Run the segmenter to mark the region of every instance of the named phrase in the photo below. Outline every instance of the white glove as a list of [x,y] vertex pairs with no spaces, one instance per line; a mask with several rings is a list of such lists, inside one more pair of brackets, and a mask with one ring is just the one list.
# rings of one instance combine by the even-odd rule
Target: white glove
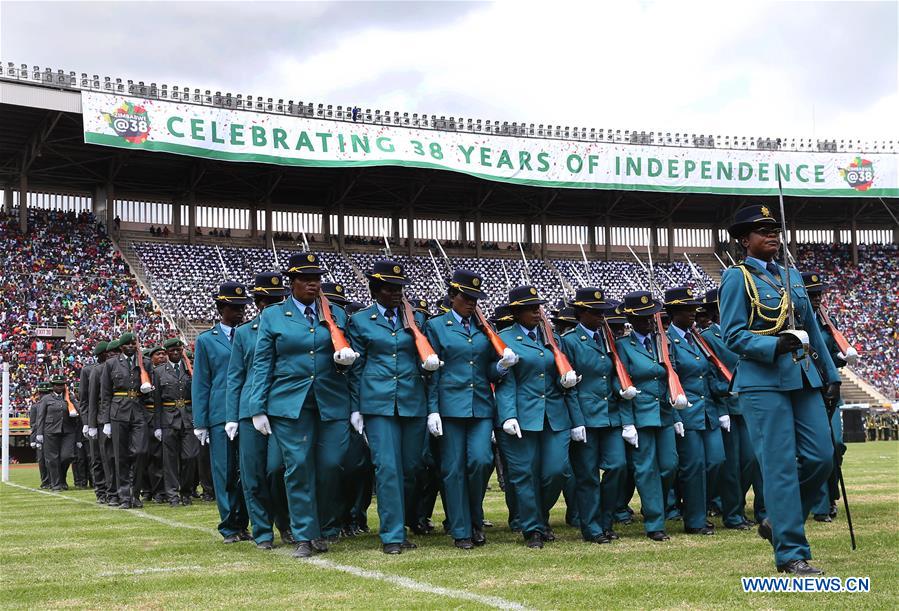
[[495,444],[496,442],[495,431],[493,430],[491,430],[491,444]]
[[676,434],[681,437],[684,437],[685,433],[685,431],[684,426],[682,422],[674,422],[673,427]]
[[351,413],[350,419],[350,423],[353,428],[357,433],[361,435],[363,431],[364,425],[364,420],[362,415],[359,411],[355,411]]
[[422,364],[423,369],[427,371],[431,372],[435,371],[445,364],[443,363],[436,354],[430,354],[425,360]]
[[89,427],[87,432],[87,436],[91,439],[96,439],[98,435],[98,429],[94,427]]
[[142,383],[140,387],[140,392],[143,394],[148,394],[154,390],[154,388],[152,384],[148,383]]
[[846,353],[839,352],[837,356],[848,364],[852,365],[856,363],[859,357],[858,353],[854,347],[850,346],[846,349]]
[[82,435],[87,435],[89,427],[88,425],[83,425],[82,428]]
[[74,417],[78,417],[80,414],[76,411],[68,413],[68,416],[74,418]]
[[510,418],[503,423],[502,427],[504,431],[508,434],[520,438],[522,437],[521,431],[518,420],[515,418]]
[[41,443],[42,444],[44,440],[44,436],[40,434],[38,434],[37,436],[36,434],[36,439],[37,443]]
[[731,429],[731,423],[729,415],[723,415],[718,418],[720,427],[729,433]]
[[430,413],[427,418],[427,426],[429,433],[435,437],[439,437],[443,435],[442,422],[439,413]]
[[207,444],[209,440],[209,434],[207,428],[194,428],[194,435],[198,440],[201,446]]
[[692,405],[687,399],[684,394],[678,394],[672,406],[676,409],[684,409]]
[[224,427],[226,434],[230,440],[234,440],[238,433],[238,422],[226,422]]
[[581,377],[577,375],[576,371],[572,370],[567,372],[560,379],[560,383],[563,388],[568,389],[573,387],[578,384],[581,379]]
[[[272,434],[271,426],[266,414],[258,414],[252,417],[252,422],[255,429],[261,434],[266,436]],[[226,428],[227,430],[227,423]]]
[[80,442],[76,442],[76,447],[77,449],[81,449],[83,446],[84,445]]
[[515,365],[519,362],[520,358],[512,349],[508,347],[504,349],[503,354],[499,361],[499,365],[505,369],[509,369]]
[[112,431],[111,427],[111,423],[106,423],[105,425],[104,423],[102,430],[103,434],[107,437],[111,437],[111,433]]
[[37,443],[33,442],[30,442],[29,445],[32,448],[37,448]]
[[156,441],[162,441],[162,429],[156,428],[153,432],[154,437],[158,440]]
[[343,348],[338,351],[335,351],[333,355],[333,359],[336,364],[343,366],[352,366],[359,354],[349,348]]
[[625,425],[622,429],[622,436],[625,441],[633,446],[633,447],[638,448],[638,433],[634,425]]
[[585,426],[578,426],[570,429],[570,437],[572,441],[586,443],[586,431]]
[[629,386],[628,388],[619,390],[619,393],[622,398],[626,400],[630,400],[634,398],[638,394],[642,391],[637,389],[633,386]]

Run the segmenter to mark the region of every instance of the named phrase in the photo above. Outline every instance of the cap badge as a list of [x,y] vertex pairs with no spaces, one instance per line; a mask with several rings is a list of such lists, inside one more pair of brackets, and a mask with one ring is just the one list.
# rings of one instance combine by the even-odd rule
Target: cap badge
[[400,274],[402,270],[400,266],[397,265],[393,267],[393,272],[396,274]]
[[762,206],[760,209],[761,214],[765,217],[770,217],[771,215],[770,211],[766,206]]
[[311,254],[307,255],[307,261],[310,262],[310,263],[315,261],[315,256]]
[[480,279],[476,278],[473,278],[472,280],[472,284],[474,287],[478,287],[480,284]]
[[272,277],[271,279],[271,283],[274,285],[278,285],[280,283],[280,279],[277,277]]
[[641,297],[641,303],[645,304],[649,302],[649,301],[648,297],[644,295],[644,296]]
[[240,287],[236,287],[235,289],[235,293],[238,295],[240,295],[243,293],[243,289]]
[[535,288],[531,287],[529,290],[530,294],[533,295],[537,295],[537,292]]
[[598,300],[602,298],[602,293],[599,291],[595,291],[594,294],[594,298],[598,299]]

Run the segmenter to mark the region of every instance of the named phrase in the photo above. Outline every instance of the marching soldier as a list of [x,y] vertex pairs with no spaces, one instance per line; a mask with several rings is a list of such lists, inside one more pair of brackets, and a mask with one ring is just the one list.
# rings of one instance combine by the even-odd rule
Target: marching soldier
[[218,528],[226,544],[252,540],[247,530],[249,522],[238,474],[238,445],[234,438],[237,433],[236,423],[226,423],[226,410],[227,372],[236,328],[244,319],[246,305],[252,302],[244,286],[238,282],[227,281],[221,285],[214,300],[220,320],[212,328],[200,334],[195,343],[194,373],[192,378],[191,394],[194,423],[194,433],[201,446],[208,444],[211,472],[220,521]]
[[163,346],[167,359],[153,369],[154,402],[155,410],[154,435],[158,434],[162,446],[164,497],[172,507],[192,504],[191,488],[196,472],[196,463],[199,452],[199,443],[193,432],[193,411],[191,399],[192,378],[183,357],[183,342],[176,337],[165,341]]
[[[831,471],[833,451],[825,406],[835,407],[840,397],[840,378],[829,354],[799,273],[785,270],[773,261],[781,246],[781,227],[765,205],[751,205],[738,211],[728,231],[746,252],[745,262],[724,271],[719,294],[722,334],[728,347],[740,356],[732,386],[738,397],[762,471],[767,517],[759,526],[758,534],[772,543],[778,571],[802,575],[815,575],[823,572],[807,563],[812,554],[803,526],[817,492]],[[795,313],[796,331],[787,327],[791,306]],[[816,355],[821,372],[806,352],[805,337],[809,347]]]
[[74,458],[76,438],[76,434],[80,426],[78,414],[73,405],[67,403],[65,395],[65,378],[61,375],[53,375],[50,382],[53,390],[42,397],[37,408],[37,441],[42,444],[50,481],[50,489],[54,491],[68,490],[66,479],[68,468]]
[[660,362],[658,333],[653,328],[653,316],[664,308],[648,291],[635,291],[625,295],[621,308],[632,327],[630,335],[619,338],[616,342],[618,354],[639,394],[621,402],[622,437],[630,446],[629,455],[634,467],[634,481],[640,497],[646,535],[654,541],[665,541],[669,538],[664,529],[666,492],[671,489],[678,460],[675,435],[684,435],[684,426],[677,411],[672,408],[667,382],[667,370]]
[[141,380],[141,365],[138,360],[143,356],[137,352],[136,336],[128,331],[119,338],[118,343],[122,353],[105,361],[100,380],[100,410],[108,415],[113,448],[119,505],[121,509],[139,508],[143,506],[138,494],[136,477],[140,476],[147,458],[149,429],[148,415],[143,403],[143,395],[150,390]]
[[38,400],[32,404],[29,413],[29,419],[31,431],[31,440],[36,452],[36,460],[38,464],[40,477],[40,489],[50,488],[51,482],[45,454],[44,453],[44,436],[39,430],[38,425],[43,416],[44,406],[40,399],[52,391],[52,385],[46,381],[42,381],[37,384]]
[[82,416],[82,435],[88,447],[89,463],[91,476],[94,486],[95,493],[98,503],[104,502],[109,492],[103,469],[103,463],[100,452],[100,446],[97,436],[96,425],[91,425],[90,417],[91,377],[93,371],[101,368],[104,361],[108,342],[100,340],[91,352],[97,361],[86,364],[81,370],[78,390],[79,400],[79,411]]
[[[621,430],[621,422],[613,384],[615,369],[610,345],[602,327],[604,315],[613,311],[619,302],[606,299],[603,291],[595,287],[578,288],[571,305],[579,324],[569,333],[562,336],[562,347],[571,364],[583,377],[582,381],[568,392],[568,401],[576,403],[585,420],[586,442],[570,444],[570,456],[576,489],[571,500],[576,503],[582,537],[587,542],[603,544],[618,538],[612,527],[613,515],[626,472],[626,455]],[[606,472],[600,481],[600,470]]]
[[226,399],[226,421],[239,423],[238,436],[240,478],[255,543],[258,549],[269,550],[273,548],[273,525],[277,526],[283,541],[288,544],[296,544],[291,533],[284,480],[284,464],[280,449],[274,439],[257,431],[253,425],[249,400],[254,378],[252,365],[261,314],[267,306],[282,302],[287,294],[280,272],[264,272],[256,275],[251,293],[259,313],[255,318],[239,327],[235,334],[228,370],[228,383]]
[[[144,495],[144,501],[153,501],[159,503],[166,503],[166,498],[163,467],[162,429],[157,427],[156,407],[153,392],[143,395],[143,404],[147,413],[149,431],[153,434],[148,435],[148,450],[144,468],[139,483]],[[144,351],[144,368],[151,376],[156,367],[168,361],[165,349],[161,346],[154,346]]]
[[[335,540],[339,531],[341,469],[349,439],[348,419],[350,399],[343,373],[356,359],[356,353],[347,346],[336,350],[334,338],[340,336],[346,323],[343,310],[333,305],[327,313],[320,310],[321,276],[326,273],[313,253],[299,253],[290,257],[288,269],[283,272],[290,279],[290,295],[285,301],[266,307],[260,318],[253,364],[253,385],[249,401],[253,425],[260,433],[273,435],[282,453],[285,466],[284,478],[292,535],[297,542],[293,557],[305,558],[328,550],[328,539]],[[323,322],[333,320],[333,328]]]
[[539,325],[541,319],[540,306],[547,303],[532,286],[520,286],[510,290],[508,304],[515,322],[513,326],[501,332],[500,337],[520,359],[515,367],[498,382],[496,393],[498,419],[503,429],[501,445],[508,464],[508,479],[513,485],[518,520],[528,548],[537,549],[544,547],[544,541],[555,541],[555,536],[549,524],[550,511],[560,495],[570,466],[568,455],[570,438],[582,443],[585,438],[583,418],[575,404],[567,405],[564,392],[577,383],[577,374],[572,370],[562,377],[558,371],[553,353],[548,346],[550,342]]
[[666,332],[670,341],[672,361],[690,404],[680,412],[684,430],[677,441],[678,455],[678,486],[683,502],[684,529],[687,534],[713,535],[715,530],[706,521],[709,488],[716,489],[721,467],[725,459],[721,430],[730,431],[730,419],[726,413],[719,415],[716,399],[728,395],[727,385],[716,376],[711,364],[702,352],[692,331],[695,320],[695,311],[702,301],[696,298],[689,287],[675,287],[665,291],[665,306],[671,321]]
[[[428,431],[427,422],[427,402],[423,364],[419,356],[413,336],[403,325],[420,325],[422,320],[406,320],[400,311],[403,301],[403,287],[411,283],[398,262],[380,259],[366,274],[374,303],[350,317],[349,338],[353,347],[360,355],[348,374],[352,406],[351,423],[360,434],[365,426],[375,468],[378,512],[380,520],[380,535],[383,553],[394,554],[417,547],[407,539],[405,529],[407,516],[414,515],[416,481],[422,472]],[[436,370],[440,363],[427,363]]]
[[[719,481],[722,513],[722,521],[727,529],[745,530],[764,519],[764,496],[759,467],[755,455],[751,438],[737,398],[729,393],[721,399],[728,415],[730,428],[723,433],[725,460]],[[732,373],[737,369],[739,357],[725,345],[721,332],[718,310],[718,289],[712,289],[705,294],[703,305],[701,309],[708,319],[708,323],[702,332],[702,336],[716,355]],[[751,484],[754,492],[754,523],[747,520],[745,512],[745,497]]]
[[483,501],[493,463],[492,431],[496,413],[495,399],[491,388],[519,359],[511,350],[499,358],[475,315],[478,301],[486,298],[482,276],[468,270],[455,270],[450,282],[449,295],[452,310],[427,321],[426,334],[431,345],[445,364],[431,375],[428,386],[429,426],[434,437],[439,439],[440,468],[443,486],[448,530],[457,548],[466,550],[485,544]]
[[106,367],[105,363],[116,356],[119,352],[119,340],[117,338],[108,342],[103,357],[103,363],[91,371],[89,383],[90,384],[88,408],[89,436],[96,439],[98,444],[103,470],[106,493],[105,503],[110,506],[117,507],[120,503],[118,496],[118,483],[116,477],[114,454],[114,448],[112,440],[112,428],[109,418],[109,406],[101,404],[101,380]]

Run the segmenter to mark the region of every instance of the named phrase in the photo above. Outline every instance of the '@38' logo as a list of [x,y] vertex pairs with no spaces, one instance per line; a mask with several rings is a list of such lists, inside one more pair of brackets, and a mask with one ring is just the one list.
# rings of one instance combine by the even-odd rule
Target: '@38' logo
[[840,176],[845,179],[849,186],[859,191],[866,191],[872,186],[874,178],[874,172],[873,163],[860,157],[856,157],[847,168],[839,168]]
[[126,101],[111,113],[103,113],[104,118],[117,135],[134,144],[140,144],[147,140],[150,130],[150,120],[147,111],[143,106],[134,104]]

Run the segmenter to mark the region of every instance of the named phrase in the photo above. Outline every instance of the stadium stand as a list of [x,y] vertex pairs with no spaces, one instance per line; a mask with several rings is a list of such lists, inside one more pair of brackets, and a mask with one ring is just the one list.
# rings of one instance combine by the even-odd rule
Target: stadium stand
[[[18,231],[18,212],[15,208],[11,215],[0,214],[0,341],[0,359],[10,363],[11,379],[10,397],[14,414],[27,414],[36,383],[60,371],[60,358],[73,385],[94,344],[132,328],[138,331],[147,346],[177,332],[169,330],[149,296],[139,286],[128,266],[102,228],[90,213],[76,214],[38,210],[29,213],[27,234]],[[65,337],[48,338],[35,335],[39,328],[60,330]]]

